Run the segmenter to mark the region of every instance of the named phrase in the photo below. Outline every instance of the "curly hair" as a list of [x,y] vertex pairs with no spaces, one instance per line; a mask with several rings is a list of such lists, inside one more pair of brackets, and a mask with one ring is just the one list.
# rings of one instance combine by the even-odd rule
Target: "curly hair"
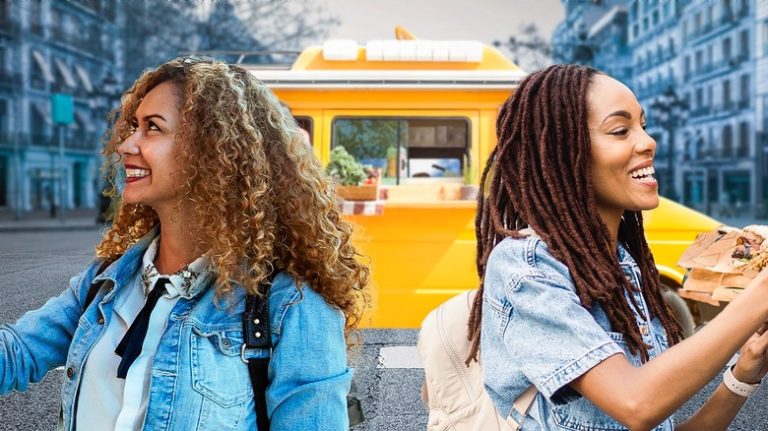
[[[468,323],[468,337],[472,342],[471,352],[466,361],[476,360],[479,347],[482,312],[483,280],[489,255],[495,245],[506,237],[524,238],[518,230],[528,225],[540,235],[554,257],[566,265],[574,281],[576,292],[583,307],[589,308],[596,302],[601,303],[613,330],[623,333],[632,354],[641,354],[643,362],[648,361],[648,349],[642,338],[624,291],[635,290],[624,275],[615,252],[611,247],[610,232],[597,211],[591,176],[591,144],[587,122],[588,110],[586,98],[593,76],[602,72],[586,66],[556,65],[529,75],[502,107],[497,120],[497,145],[491,154],[482,174],[476,219],[477,251],[476,267],[481,280]],[[673,344],[681,339],[680,328],[663,299],[658,272],[644,235],[642,212],[625,211],[619,227],[618,241],[624,244],[640,268],[642,277],[641,291],[653,316],[658,317]]]
[[[145,72],[122,96],[122,106],[112,114],[113,126],[106,136],[104,171],[108,184],[107,195],[117,199],[121,166],[116,148],[130,135],[132,118],[145,95],[159,84],[169,81],[178,84],[180,121],[175,138],[179,145],[179,154],[182,200],[195,210],[188,225],[203,248],[208,251],[216,276],[216,298],[226,298],[238,284],[250,294],[259,295],[259,286],[277,270],[284,270],[296,279],[307,283],[331,305],[339,308],[345,315],[347,337],[357,325],[368,302],[369,269],[357,260],[361,256],[350,241],[353,229],[340,215],[332,185],[292,117],[267,87],[243,68],[210,59],[188,57],[176,59]],[[112,224],[95,249],[97,256],[109,260],[116,259],[159,223],[156,213],[146,205],[120,203]]]

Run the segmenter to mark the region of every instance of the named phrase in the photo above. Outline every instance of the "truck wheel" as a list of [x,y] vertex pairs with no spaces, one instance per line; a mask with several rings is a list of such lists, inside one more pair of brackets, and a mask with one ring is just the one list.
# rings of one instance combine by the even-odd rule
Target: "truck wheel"
[[674,317],[681,327],[683,338],[687,338],[693,334],[695,326],[694,319],[688,306],[684,299],[678,294],[676,290],[667,286],[663,286],[663,297],[665,301],[670,308]]

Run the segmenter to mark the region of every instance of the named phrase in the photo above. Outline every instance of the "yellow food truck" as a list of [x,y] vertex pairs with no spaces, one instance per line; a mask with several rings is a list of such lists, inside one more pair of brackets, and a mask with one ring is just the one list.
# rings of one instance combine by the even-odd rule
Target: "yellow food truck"
[[[342,146],[359,161],[381,169],[380,190],[368,201],[343,202],[343,209],[347,218],[356,224],[355,242],[370,259],[376,304],[362,326],[381,328],[417,328],[430,310],[458,292],[477,287],[474,222],[477,205],[474,200],[461,200],[467,185],[476,184],[487,157],[496,143],[495,120],[501,105],[516,88],[526,74],[493,47],[469,41],[379,40],[363,45],[341,39],[305,49],[291,66],[284,70],[246,66],[289,106],[300,125],[308,132],[315,153],[326,164],[332,148]],[[668,300],[689,334],[695,324],[684,300],[676,294],[685,273],[675,262],[698,234],[718,227],[716,220],[663,198],[660,207],[644,215],[647,235],[664,284],[669,287]]]

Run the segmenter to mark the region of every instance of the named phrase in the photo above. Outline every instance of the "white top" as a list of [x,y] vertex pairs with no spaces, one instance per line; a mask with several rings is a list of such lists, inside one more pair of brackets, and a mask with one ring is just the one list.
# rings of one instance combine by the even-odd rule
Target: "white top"
[[142,346],[142,351],[128,370],[125,381],[116,377],[121,357],[115,353],[115,349],[143,307],[146,300],[144,287],[141,281],[141,273],[153,265],[159,240],[159,236],[150,244],[143,257],[142,271],[138,271],[131,285],[126,287],[126,291],[116,299],[112,315],[106,327],[87,358],[83,371],[76,420],[78,431],[114,429],[124,431],[140,430],[143,424],[149,397],[149,384],[152,362],[172,309],[181,297],[190,298],[190,292],[196,283],[201,281],[208,265],[207,256],[203,255],[188,266],[191,271],[200,274],[188,289],[183,289],[183,278],[178,275],[162,275],[153,270],[147,293],[161,277],[170,278],[170,284],[166,284],[167,291],[158,301],[151,314],[146,337]]

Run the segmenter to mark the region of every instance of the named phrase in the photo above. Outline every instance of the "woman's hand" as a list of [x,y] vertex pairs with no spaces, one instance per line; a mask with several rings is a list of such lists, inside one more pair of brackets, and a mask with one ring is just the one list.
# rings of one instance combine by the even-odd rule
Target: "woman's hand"
[[741,382],[751,384],[759,383],[768,371],[768,322],[766,322],[757,332],[750,337],[740,350],[740,355],[733,370],[734,377]]

